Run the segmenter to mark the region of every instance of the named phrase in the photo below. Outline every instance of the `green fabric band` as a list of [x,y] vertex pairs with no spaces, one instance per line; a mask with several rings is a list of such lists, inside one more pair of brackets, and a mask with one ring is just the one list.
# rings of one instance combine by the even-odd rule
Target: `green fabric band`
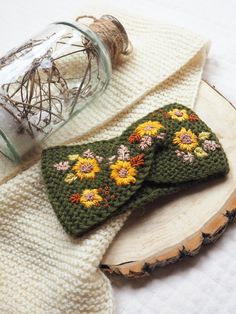
[[216,136],[198,116],[191,110],[179,104],[171,104],[149,114],[133,124],[123,132],[121,136],[107,141],[101,141],[83,145],[54,147],[44,150],[42,156],[42,173],[47,188],[49,199],[58,218],[65,230],[72,236],[80,236],[114,215],[120,214],[126,210],[138,208],[162,196],[174,193],[200,182],[216,177],[225,176],[229,170],[226,156]]

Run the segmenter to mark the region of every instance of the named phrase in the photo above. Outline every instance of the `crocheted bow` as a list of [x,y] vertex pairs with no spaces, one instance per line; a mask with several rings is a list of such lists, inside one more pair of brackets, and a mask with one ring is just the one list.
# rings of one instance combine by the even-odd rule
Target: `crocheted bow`
[[66,231],[73,236],[79,236],[98,225],[110,217],[129,209],[138,208],[159,197],[179,191],[199,182],[215,177],[225,176],[229,170],[226,156],[216,136],[198,116],[191,110],[179,104],[171,104],[153,112],[136,122],[126,129],[119,138],[76,146],[62,146],[50,148],[43,151],[42,160],[42,173],[47,188],[49,199],[59,220]]

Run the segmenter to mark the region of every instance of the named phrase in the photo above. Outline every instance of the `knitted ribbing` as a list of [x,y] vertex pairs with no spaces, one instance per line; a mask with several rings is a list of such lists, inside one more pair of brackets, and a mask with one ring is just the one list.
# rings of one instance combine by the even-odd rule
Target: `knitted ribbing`
[[[1,186],[0,195],[1,208],[0,223],[0,260],[0,309],[2,313],[10,314],[47,313],[90,313],[112,313],[112,301],[110,284],[104,275],[97,268],[108,245],[122,225],[129,213],[112,219],[84,238],[75,241],[66,235],[58,221],[48,200],[40,172],[40,163]],[[142,21],[116,15],[126,27],[134,47],[134,58],[122,66],[114,70],[112,83],[102,99],[88,107],[70,123],[58,132],[55,137],[50,139],[47,145],[55,145],[91,130],[87,135],[83,137],[84,141],[92,141],[111,138],[118,135],[133,122],[162,105],[175,101],[192,107],[198,87],[205,55],[204,43],[199,37],[175,27],[162,25],[158,26],[148,21]],[[0,168],[2,175],[8,173],[12,166],[3,160]]]

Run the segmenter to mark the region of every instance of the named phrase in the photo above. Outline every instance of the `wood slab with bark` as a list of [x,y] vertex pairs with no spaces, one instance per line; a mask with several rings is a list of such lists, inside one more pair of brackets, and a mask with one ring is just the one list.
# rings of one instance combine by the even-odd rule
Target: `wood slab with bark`
[[230,172],[225,180],[215,180],[211,182],[205,183],[186,192],[173,196],[169,196],[164,199],[157,201],[143,210],[135,210],[130,217],[123,228],[112,243],[105,255],[101,265],[101,269],[106,272],[119,274],[128,277],[137,277],[149,274],[156,269],[178,261],[187,256],[193,256],[199,253],[202,246],[216,241],[223,233],[228,225],[235,219],[236,213],[236,109],[226,99],[210,86],[206,83],[202,81],[194,110],[212,129],[217,135],[225,150],[229,160],[230,168]]

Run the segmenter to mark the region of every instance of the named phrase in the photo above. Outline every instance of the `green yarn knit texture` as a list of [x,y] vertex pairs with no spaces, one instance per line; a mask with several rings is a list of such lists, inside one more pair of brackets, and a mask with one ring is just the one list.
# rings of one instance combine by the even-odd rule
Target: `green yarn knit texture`
[[225,176],[229,170],[226,156],[216,136],[204,122],[190,109],[179,104],[170,104],[149,114],[133,124],[123,132],[121,136],[110,140],[72,146],[59,146],[44,150],[42,156],[42,172],[49,199],[58,218],[66,232],[73,236],[80,236],[108,219],[129,209],[137,209],[160,197],[172,194],[198,183],[212,178]]

